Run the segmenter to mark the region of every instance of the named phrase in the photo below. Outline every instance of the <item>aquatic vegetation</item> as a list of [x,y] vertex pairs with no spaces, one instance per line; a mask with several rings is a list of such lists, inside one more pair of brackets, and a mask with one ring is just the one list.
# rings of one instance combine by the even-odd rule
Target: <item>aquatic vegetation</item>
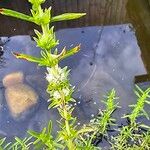
[[137,102],[135,105],[131,105],[128,107],[133,107],[133,109],[130,114],[124,116],[123,118],[128,118],[128,125],[123,126],[120,130],[119,128],[119,134],[115,137],[113,138],[114,142],[112,145],[113,149],[117,149],[116,148],[120,150],[132,147],[135,147],[136,144],[136,147],[141,147],[141,141],[143,142],[147,141],[147,136],[149,136],[149,131],[147,131],[146,136],[144,132],[142,132],[142,128],[149,129],[150,129],[150,127],[140,123],[136,121],[137,118],[142,115],[146,116],[147,119],[149,119],[148,115],[144,110],[144,105],[145,103],[149,104],[149,101],[146,99],[150,98],[150,88],[144,91],[140,88],[137,86],[136,85],[137,89],[136,91],[135,89],[135,93],[137,96],[138,97]]
[[[116,148],[121,150],[125,148],[130,149],[140,148],[143,149],[149,149],[150,145],[149,137],[150,133],[147,126],[137,122],[137,118],[141,115],[145,115],[148,119],[148,114],[144,111],[144,107],[145,103],[149,104],[150,102],[147,100],[150,96],[150,88],[144,91],[141,88],[137,87],[138,91],[134,91],[138,97],[137,104],[129,106],[134,108],[131,113],[123,117],[128,120],[128,124],[123,126],[118,129],[117,133],[114,138],[110,138],[109,129],[114,130],[114,126],[117,127],[116,120],[112,116],[113,112],[119,107],[117,102],[115,102],[117,98],[116,93],[114,89],[109,92],[104,101],[106,107],[105,110],[99,112],[96,118],[90,121],[90,123],[84,126],[80,127],[77,124],[76,118],[72,115],[74,108],[72,104],[76,102],[72,95],[74,91],[74,87],[70,84],[69,79],[69,71],[67,67],[62,68],[59,66],[59,62],[67,57],[76,54],[80,49],[80,45],[68,50],[64,47],[62,51],[58,54],[58,50],[56,47],[59,43],[55,36],[54,27],[50,24],[57,21],[70,20],[79,18],[85,15],[85,13],[67,13],[53,17],[51,14],[51,7],[47,9],[42,9],[41,4],[45,2],[45,0],[27,0],[32,4],[31,15],[28,15],[21,13],[8,9],[0,8],[0,14],[1,14],[13,17],[34,23],[41,27],[41,31],[35,30],[36,37],[33,38],[37,44],[37,46],[41,48],[40,57],[31,56],[26,54],[14,53],[12,54],[17,58],[36,63],[40,66],[44,66],[47,68],[46,77],[47,82],[48,80],[47,92],[49,93],[50,97],[48,101],[49,105],[48,109],[56,108],[60,114],[61,118],[58,122],[60,129],[57,133],[56,138],[52,134],[52,123],[50,120],[47,127],[43,128],[42,132],[28,131],[30,137],[22,139],[15,137],[14,141],[9,143],[6,142],[6,138],[2,138],[0,141],[0,149],[15,149],[13,150],[21,149],[25,150],[32,149],[48,149],[53,150],[57,149],[82,150],[91,150],[102,149],[98,145],[97,139],[102,140],[105,136],[110,144],[110,149],[116,149]],[[141,130],[144,128],[146,130]]]
[[117,99],[115,90],[114,89],[110,91],[106,97],[106,99],[102,101],[106,106],[106,109],[105,110],[100,112],[97,117],[92,120],[91,121],[92,126],[95,125],[96,125],[98,129],[97,133],[103,135],[105,135],[106,134],[108,129],[110,125],[115,125],[114,122],[115,124],[115,119],[113,118],[112,117],[113,112],[119,107],[117,102],[115,105],[115,100]]
[[92,134],[92,142],[95,146],[96,145],[101,141],[104,136],[109,136],[107,135],[109,128],[110,130],[110,127],[115,125],[115,121],[117,121],[113,118],[112,117],[113,112],[119,107],[117,102],[116,104],[115,101],[115,100],[119,98],[116,97],[116,93],[114,89],[112,89],[107,95],[106,97],[105,95],[105,100],[101,101],[105,104],[105,110],[100,110],[100,111],[96,117],[90,121],[90,122],[89,126],[94,127],[92,128],[96,128],[95,129]]
[[47,148],[52,149],[59,149],[57,148],[62,149],[65,147],[61,144],[58,144],[60,143],[56,140],[58,139],[54,139],[51,133],[52,129],[52,122],[50,121],[47,128],[46,127],[39,133],[34,132],[36,131],[28,131],[31,136],[35,138],[35,141],[33,143],[35,149]]
[[13,142],[6,143],[6,138],[4,138],[0,139],[0,149],[2,150],[6,150],[4,149],[9,150],[19,150],[17,149],[27,150],[32,147],[29,146],[33,144],[32,143],[34,142],[30,141],[32,137],[28,137],[28,138],[21,139],[17,137],[15,137],[15,141]]

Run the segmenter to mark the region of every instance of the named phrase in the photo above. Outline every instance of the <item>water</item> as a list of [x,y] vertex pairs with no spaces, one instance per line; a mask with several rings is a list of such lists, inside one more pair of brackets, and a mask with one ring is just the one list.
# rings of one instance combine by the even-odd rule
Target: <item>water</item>
[[[74,46],[81,43],[81,51],[77,54],[61,62],[62,67],[66,65],[71,69],[70,77],[72,85],[76,86],[73,97],[77,100],[76,107],[74,114],[78,119],[78,124],[82,124],[86,123],[98,113],[99,109],[104,109],[104,104],[99,101],[104,99],[103,97],[107,92],[113,88],[117,91],[119,105],[123,108],[116,111],[115,110],[114,117],[118,119],[118,124],[121,124],[120,117],[129,112],[130,110],[127,105],[136,103],[136,98],[133,91],[136,82],[142,87],[146,87],[149,86],[149,73],[150,69],[149,58],[150,54],[148,50],[149,48],[148,41],[149,43],[149,29],[147,26],[150,18],[145,19],[134,15],[139,13],[138,6],[137,9],[132,9],[139,3],[131,2],[133,3],[128,2],[127,9],[131,20],[127,24],[107,26],[96,26],[77,28],[60,29],[56,33],[57,37],[60,41],[60,44],[58,48],[60,50],[66,45],[68,49]],[[47,84],[45,80],[45,68],[39,67],[35,64],[14,58],[11,52],[15,52],[24,53],[36,56],[39,56],[39,48],[37,48],[35,44],[28,35],[19,35],[21,36],[3,37],[0,43],[1,48],[0,51],[1,54],[0,65],[0,135],[9,137],[10,138],[14,136],[25,137],[27,129],[32,129],[38,131],[42,129],[47,124],[50,119],[54,122],[54,135],[58,128],[56,125],[56,120],[60,118],[55,108],[49,111],[47,110],[48,104],[46,101],[50,97],[45,92]],[[12,115],[8,107],[4,93],[6,89],[2,83],[3,78],[8,74],[20,71],[24,73],[24,83],[31,87],[35,90],[39,97],[37,104],[33,108],[28,110],[19,117],[15,118]],[[139,119],[149,125],[150,123],[142,117]],[[146,109],[150,115],[148,105]]]
[[[60,43],[59,50],[66,44],[68,48],[81,43],[81,51],[77,54],[65,60],[61,63],[61,67],[67,65],[71,69],[71,73],[70,77],[72,85],[76,86],[74,97],[77,99],[75,114],[78,118],[81,124],[88,122],[91,118],[97,114],[99,109],[105,108],[100,101],[107,92],[113,88],[115,88],[119,97],[120,97],[119,102],[123,109],[117,111],[121,115],[128,112],[127,106],[132,103],[135,103],[135,97],[132,90],[134,87],[134,77],[138,75],[145,74],[146,72],[144,65],[140,56],[141,54],[134,32],[130,28],[130,24],[125,25],[98,27],[90,27],[60,30],[56,33]],[[39,101],[34,111],[29,110],[28,115],[24,114],[19,118],[13,118],[11,115],[4,97],[4,90],[6,90],[1,83],[1,95],[2,103],[0,120],[1,124],[0,129],[8,137],[16,135],[17,136],[24,136],[27,129],[41,130],[47,123],[50,118],[53,121],[59,118],[55,110],[47,111],[47,104],[48,96],[45,92],[47,83],[44,79],[45,75],[45,69],[39,67],[35,64],[21,60],[17,60],[12,54],[11,52],[18,52],[39,56],[39,50],[29,36],[14,36],[9,38],[9,41],[3,45],[4,51],[3,58],[6,60],[4,65],[1,69],[0,76],[2,80],[7,74],[14,72],[21,71],[24,73],[25,79],[24,83],[30,85],[39,94]]]

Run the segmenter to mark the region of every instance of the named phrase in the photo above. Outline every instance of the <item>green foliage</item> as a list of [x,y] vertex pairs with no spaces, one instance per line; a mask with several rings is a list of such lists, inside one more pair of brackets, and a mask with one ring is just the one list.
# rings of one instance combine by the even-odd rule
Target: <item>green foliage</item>
[[23,139],[21,139],[17,137],[15,137],[15,141],[13,142],[6,143],[8,142],[6,142],[6,138],[4,138],[0,139],[0,150],[21,150],[19,149],[24,150],[28,150],[32,147],[29,146],[31,146],[33,142],[31,140],[32,137],[28,137],[27,139],[27,137]]
[[60,15],[56,16],[51,19],[51,22],[61,21],[68,20],[76,19],[81,17],[87,14],[84,13],[67,13]]
[[35,138],[35,139],[34,143],[33,141],[34,149],[42,149],[40,148],[49,149],[53,149],[51,150],[59,149],[63,149],[64,147],[64,146],[58,143],[53,137],[51,132],[52,130],[52,122],[50,121],[47,128],[44,128],[40,133],[33,131],[28,131],[28,132],[31,136]]
[[[45,2],[45,0],[27,0],[32,4],[31,15],[25,15],[25,14],[8,9],[0,8],[0,14],[13,17],[27,21],[35,23],[41,27],[41,31],[35,30],[36,37],[33,38],[37,44],[37,46],[41,48],[40,57],[37,57],[24,54],[14,53],[13,54],[16,58],[25,60],[36,63],[40,66],[44,66],[47,67],[46,78],[48,82],[47,92],[51,95],[48,101],[50,103],[48,108],[57,108],[61,118],[58,122],[60,128],[56,137],[53,137],[52,132],[52,122],[50,121],[47,128],[45,127],[41,132],[29,131],[30,137],[22,139],[15,137],[14,142],[7,143],[5,138],[0,139],[0,150],[23,150],[36,149],[61,150],[65,149],[72,150],[96,150],[101,148],[95,144],[95,140],[101,136],[101,140],[106,136],[108,141],[111,145],[110,149],[127,150],[135,149],[144,150],[150,149],[150,135],[149,126],[137,122],[137,118],[142,115],[146,116],[147,119],[149,119],[148,114],[145,112],[144,107],[145,103],[150,104],[148,100],[150,97],[150,87],[145,91],[138,87],[135,93],[138,97],[136,105],[130,105],[133,109],[130,114],[124,116],[123,118],[128,119],[129,123],[125,125],[118,129],[117,134],[112,138],[109,137],[109,128],[113,129],[116,124],[115,120],[112,116],[113,112],[118,108],[118,103],[115,102],[116,98],[116,93],[114,89],[110,91],[103,102],[106,106],[105,110],[99,112],[96,118],[90,121],[90,123],[84,126],[78,126],[76,122],[76,118],[72,115],[74,107],[70,104],[76,102],[72,97],[74,90],[70,83],[68,78],[69,74],[69,71],[67,67],[62,68],[59,66],[59,62],[64,59],[76,53],[80,50],[80,45],[79,45],[67,51],[65,47],[59,54],[56,47],[59,43],[55,36],[54,27],[50,25],[52,22],[68,20],[76,19],[81,17],[85,15],[85,13],[67,13],[52,17],[51,12],[51,6],[47,9],[42,9],[41,4]],[[143,128],[148,131],[141,130]]]
[[[72,88],[71,90],[70,84],[67,78],[68,78],[69,72],[69,71],[66,66],[62,69],[56,65],[55,67],[51,68],[47,68],[48,74],[47,72],[46,78],[49,83],[47,90],[51,97],[50,98],[51,103],[49,107],[49,108],[52,107],[59,107],[62,101],[64,101],[65,104],[68,104],[69,101],[73,101],[73,99],[71,97],[73,90]],[[63,97],[64,99],[61,98]]]
[[40,6],[41,4],[45,2],[45,0],[28,0],[32,5],[32,10],[37,10]]
[[69,50],[65,50],[67,49],[65,47],[60,54],[57,53],[57,49],[55,50],[53,54],[52,54],[47,51],[41,51],[41,57],[39,58],[25,54],[22,54],[14,52],[13,54],[16,58],[21,59],[32,62],[36,63],[40,66],[48,66],[46,67],[55,66],[60,61],[76,53],[80,50],[80,46],[81,45],[77,46],[76,47]]
[[[60,111],[62,118],[59,122],[61,130],[57,132],[59,133],[55,139],[52,135],[52,122],[50,121],[47,128],[43,128],[42,132],[29,131],[30,137],[22,140],[18,138],[15,138],[15,142],[11,143],[6,143],[4,138],[0,140],[0,149],[12,150],[10,149],[19,150],[17,149],[27,150],[31,148],[36,149],[50,149],[55,150],[55,149],[59,150],[64,149],[68,146],[68,149],[84,150],[96,150],[101,149],[99,145],[98,147],[93,143],[101,134],[101,140],[105,134],[108,138],[108,142],[112,144],[111,145],[110,149],[115,150],[125,150],[123,149],[132,150],[136,149],[141,150],[148,150],[150,147],[150,130],[145,131],[148,127],[146,125],[142,125],[138,122],[132,123],[130,120],[128,124],[118,129],[118,134],[111,138],[109,137],[109,133],[108,129],[111,127],[113,130],[115,120],[111,117],[113,113],[118,107],[118,103],[115,103],[116,97],[115,92],[113,88],[108,94],[104,102],[106,106],[105,110],[101,111],[104,113],[97,114],[99,115],[88,124],[77,129],[76,123],[76,119],[71,116],[72,112],[67,111],[73,107],[67,109],[65,113]],[[143,101],[143,95],[148,94],[144,99],[145,103],[149,94],[147,92],[150,88],[144,91],[138,87],[138,91],[143,91],[143,93],[138,99],[137,104],[135,104],[135,108],[137,108],[140,102]],[[140,116],[138,112],[136,119]],[[133,109],[129,115],[135,110]],[[144,131],[140,129],[145,128]],[[108,116],[109,113],[109,118]]]
[[8,9],[1,8],[0,11],[0,13],[4,15],[13,17],[23,20],[31,22],[33,22],[33,18],[30,16],[26,15],[22,13],[21,13]]
[[144,91],[137,86],[135,87],[137,87],[137,91],[135,91],[135,95],[136,94],[138,98],[137,103],[136,105],[131,105],[128,107],[132,107],[134,108],[131,114],[126,116],[127,117],[130,119],[132,125],[133,123],[134,125],[134,121],[135,122],[137,117],[139,116],[143,116],[143,115],[148,119],[149,119],[148,115],[144,109],[145,102],[146,104],[150,104],[150,101],[146,100],[149,98],[150,98],[150,88],[149,88],[145,91]]
[[[146,131],[148,132],[142,134],[142,135],[138,137],[137,141],[139,142],[139,145],[134,144],[134,146],[133,144],[134,149],[139,150],[146,150],[150,149],[150,130]],[[131,150],[130,147],[129,149]]]
[[80,150],[101,150],[101,148],[99,147],[94,146],[92,143],[93,137],[85,137],[87,138],[80,137],[80,140],[77,141],[77,148],[75,149]]
[[105,100],[102,102],[106,105],[106,109],[105,110],[100,112],[97,117],[92,120],[91,119],[91,124],[92,126],[96,126],[97,128],[97,134],[101,135],[105,135],[107,132],[108,128],[110,125],[114,125],[115,120],[116,119],[112,118],[112,113],[117,109],[118,105],[118,102],[116,105],[114,101],[117,99],[115,90],[113,88],[108,95],[107,95]]
[[36,36],[37,34],[37,38],[34,37],[34,39],[36,42],[38,47],[43,48],[41,49],[51,50],[51,49],[59,44],[58,41],[58,39],[57,41],[53,30],[55,28],[53,27],[52,27],[47,31],[42,30],[45,32],[41,33],[39,31],[35,30],[34,29]]
[[[69,102],[73,102],[76,101],[72,98],[73,88],[70,84],[68,78],[69,70],[68,72],[67,67],[61,69],[58,64],[61,60],[74,54],[78,52],[80,48],[80,46],[75,47],[70,50],[63,49],[60,55],[55,47],[58,45],[58,40],[56,40],[54,31],[54,27],[51,27],[50,24],[52,22],[64,20],[69,20],[79,18],[85,15],[85,13],[70,13],[59,15],[60,16],[51,17],[51,7],[47,9],[41,9],[41,5],[45,0],[28,0],[32,5],[31,16],[26,15],[19,13],[15,11],[9,10],[9,14],[7,9],[1,9],[0,13],[8,16],[12,16],[20,19],[28,21],[33,22],[41,27],[42,32],[38,31],[39,30],[34,30],[37,37],[33,37],[37,44],[37,46],[41,48],[41,57],[38,58],[36,57],[24,54],[13,53],[16,58],[24,59],[28,61],[34,62],[41,66],[47,66],[47,76],[46,78],[49,82],[48,86],[47,91],[50,95],[50,103],[49,107],[56,107],[59,113],[62,118],[59,122],[60,127],[60,131],[58,133],[58,141],[62,144],[69,149],[75,149],[76,145],[74,142],[78,132],[77,132],[75,123],[76,119],[72,115],[74,108],[69,105]],[[41,133],[37,133],[33,131],[30,131],[30,134],[37,139],[33,144],[40,145],[45,144],[49,148],[53,150],[57,142],[54,142],[53,138],[50,134],[46,134],[46,129],[45,127]],[[52,52],[53,48],[55,50]]]
[[6,138],[1,138],[0,141],[0,150],[7,149],[11,143],[7,143],[7,145],[5,142]]
[[38,6],[45,2],[45,0],[27,0],[33,5],[37,5]]
[[[132,106],[133,108],[132,112],[129,114],[123,117],[124,118],[128,118],[129,120],[129,124],[125,126],[124,126],[120,129],[119,130],[119,134],[115,137],[113,138],[114,142],[112,144],[113,149],[115,150],[117,148],[119,150],[126,149],[130,147],[135,147],[135,144],[138,147],[142,146],[141,145],[139,141],[139,138],[146,133],[142,133],[140,134],[139,132],[141,128],[141,127],[148,128],[150,128],[149,127],[140,123],[137,123],[136,120],[139,116],[143,115],[146,116],[147,120],[149,118],[147,113],[144,111],[144,107],[145,103],[149,104],[149,101],[146,99],[150,98],[150,88],[144,91],[140,88],[137,85],[137,90],[135,90],[135,94],[137,95],[138,99],[137,98],[137,103],[134,105],[130,105],[130,107]],[[147,133],[149,136],[149,132],[147,132]],[[142,140],[143,142],[143,138],[142,136]]]
[[31,12],[32,16],[21,13],[13,10],[2,8],[0,9],[0,13],[4,15],[13,17],[23,20],[27,21],[32,22],[38,25],[44,25],[48,24],[52,22],[61,21],[77,19],[87,14],[83,13],[67,13],[52,17],[51,16],[51,7],[48,7],[50,8],[44,10],[41,8],[41,4],[44,3],[45,0],[29,0],[29,1],[32,5],[32,7]]

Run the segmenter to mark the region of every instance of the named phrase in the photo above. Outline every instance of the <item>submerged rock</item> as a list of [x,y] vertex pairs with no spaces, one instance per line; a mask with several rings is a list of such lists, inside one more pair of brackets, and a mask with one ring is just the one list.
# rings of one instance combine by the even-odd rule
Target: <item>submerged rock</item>
[[7,104],[12,116],[15,117],[17,117],[21,115],[22,113],[27,111],[28,110],[37,103],[38,97],[38,96],[34,89],[32,88],[28,85],[23,83],[23,80],[24,76],[22,72],[16,72],[6,75],[3,79],[3,85],[4,85],[6,89],[5,90],[5,96]]
[[13,72],[15,73],[11,73],[7,75],[3,78],[3,83],[4,87],[10,87],[12,85],[20,83],[23,83],[24,77],[24,76],[22,72]]

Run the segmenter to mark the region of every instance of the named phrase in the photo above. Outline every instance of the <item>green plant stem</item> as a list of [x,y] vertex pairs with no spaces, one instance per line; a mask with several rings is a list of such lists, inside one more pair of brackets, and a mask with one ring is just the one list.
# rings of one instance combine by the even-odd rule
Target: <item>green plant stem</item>
[[43,35],[46,35],[48,33],[49,29],[49,25],[48,24],[45,24],[41,25],[41,26],[43,33]]
[[[60,130],[59,135],[59,139],[66,145],[69,150],[75,149],[76,148],[76,144],[74,142],[75,138],[76,138],[74,133],[76,133],[77,132],[73,126],[72,127],[72,122],[73,120],[75,124],[75,118],[72,117],[72,107],[69,106],[70,101],[71,103],[72,95],[72,88],[68,81],[68,74],[67,76],[68,69],[64,70],[61,68],[60,68],[58,64],[56,65],[51,67],[50,70],[47,75],[47,78],[49,82],[49,85],[50,89],[48,89],[48,93],[49,93],[51,97],[51,101],[52,107],[56,106],[62,118],[60,124],[63,131],[61,132]],[[63,124],[63,128],[62,126]],[[51,81],[53,82],[50,82]],[[57,91],[59,92],[56,92]]]
[[[69,103],[73,101],[72,95],[73,89],[70,84],[68,78],[68,72],[67,68],[63,69],[59,67],[59,61],[74,54],[78,52],[80,48],[80,46],[78,46],[68,51],[64,48],[60,54],[57,53],[57,51],[56,47],[58,44],[58,40],[56,40],[54,30],[53,32],[53,27],[50,26],[51,21],[52,22],[65,20],[69,20],[79,18],[85,15],[85,13],[66,13],[58,16],[52,17],[51,16],[51,8],[46,9],[42,9],[41,4],[45,2],[45,0],[27,0],[32,4],[32,8],[31,11],[32,17],[19,13],[15,11],[4,9],[0,9],[0,14],[5,14],[3,15],[11,16],[32,22],[33,22],[41,27],[42,33],[36,30],[35,31],[37,37],[33,37],[37,44],[37,46],[41,48],[41,57],[39,58],[23,54],[14,53],[14,55],[18,58],[24,59],[28,61],[35,62],[42,66],[46,66],[50,70],[47,75],[48,77],[48,90],[47,90],[50,95],[51,104],[51,107],[56,107],[58,110],[62,118],[60,121],[60,127],[61,129],[58,134],[58,141],[62,143],[63,145],[65,142],[65,146],[70,150],[72,150],[76,149],[76,144],[74,143],[77,133],[76,129],[75,128],[75,123],[76,119],[72,116],[73,107],[69,106],[71,104]],[[32,132],[31,135],[36,138],[38,142],[42,140],[46,140],[47,136],[45,132],[46,128],[45,130],[44,128],[42,133],[38,134]],[[50,52],[53,48],[54,50],[54,54]],[[43,138],[41,140],[41,136],[42,134]]]
[[68,110],[67,112],[66,104],[69,104],[67,103],[66,102],[65,97],[63,92],[61,90],[60,92],[62,96],[61,95],[62,99],[62,103],[60,105],[60,110],[61,108],[64,113],[63,117],[64,116],[65,123],[66,133],[68,136],[68,141],[64,141],[67,142],[68,149],[70,150],[74,150],[75,149],[75,145],[71,136],[72,136],[71,133],[70,127],[71,129],[69,122],[69,118],[68,120],[67,116],[72,114],[69,114]]
[[[62,104],[59,105],[62,107],[59,107],[63,110],[64,114],[63,117],[64,115],[65,125],[66,130],[68,137],[72,136],[71,135],[70,126],[69,121],[66,116],[68,116],[69,112],[67,110],[66,106],[65,97],[63,93],[64,92],[61,92],[62,96]],[[73,142],[72,138],[69,138],[68,141],[67,146],[68,144],[68,149],[70,150],[75,148],[75,146]]]

